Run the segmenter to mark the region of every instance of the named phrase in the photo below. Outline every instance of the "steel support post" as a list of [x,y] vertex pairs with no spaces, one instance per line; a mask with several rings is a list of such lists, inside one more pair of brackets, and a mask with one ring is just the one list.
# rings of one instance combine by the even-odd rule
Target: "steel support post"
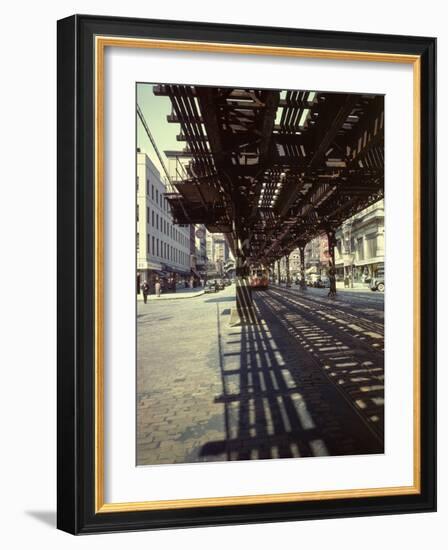
[[286,276],[286,286],[287,288],[291,287],[290,274],[290,270],[289,253],[285,258]]
[[302,289],[307,289],[305,277],[305,245],[301,245],[300,247],[299,245],[300,259],[300,268],[301,276],[300,285]]
[[326,230],[328,245],[328,251],[330,258],[330,267],[329,271],[330,285],[330,290],[329,295],[336,296],[336,278],[335,255],[336,239],[335,235],[335,231],[332,227]]

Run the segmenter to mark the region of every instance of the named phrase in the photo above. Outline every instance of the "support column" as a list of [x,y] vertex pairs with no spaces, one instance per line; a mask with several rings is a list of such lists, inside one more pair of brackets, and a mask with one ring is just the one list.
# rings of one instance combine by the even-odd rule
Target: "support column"
[[281,271],[280,260],[281,259],[277,260],[277,265],[278,281],[279,286],[281,282]]
[[291,287],[290,276],[290,264],[289,259],[290,261],[289,254],[285,257],[286,277],[286,287],[289,288]]
[[302,289],[306,290],[307,288],[305,277],[305,245],[299,245],[300,259],[300,268],[301,276],[300,285]]
[[335,231],[332,227],[326,230],[328,245],[328,250],[330,258],[330,266],[328,275],[330,280],[330,289],[329,296],[336,296],[336,278],[335,255],[335,250],[336,242]]
[[232,309],[231,314],[230,325],[253,324],[257,323],[252,298],[252,292],[249,283],[249,267],[247,257],[245,254],[245,248],[240,243],[240,239],[237,240],[236,261],[236,308]]

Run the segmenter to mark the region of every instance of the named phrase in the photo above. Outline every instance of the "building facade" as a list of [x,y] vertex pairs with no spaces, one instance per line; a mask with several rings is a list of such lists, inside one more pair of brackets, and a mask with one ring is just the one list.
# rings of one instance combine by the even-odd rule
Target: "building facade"
[[207,271],[210,275],[212,273],[219,276],[223,276],[224,272],[224,267],[227,263],[230,257],[229,252],[229,247],[226,239],[223,233],[207,233],[206,240]]
[[156,279],[159,279],[166,290],[174,290],[178,281],[191,276],[190,226],[174,225],[169,205],[165,197],[166,187],[160,176],[159,172],[146,154],[137,151],[137,170],[136,193],[137,200],[136,213],[137,293],[143,281],[148,280],[152,291]]
[[384,243],[384,200],[380,200],[346,221],[336,232],[337,246],[335,250],[335,258],[337,274],[340,278],[347,277],[356,282],[362,282],[376,275],[378,270],[384,269],[385,254]]
[[[339,280],[347,279],[353,282],[364,282],[375,276],[378,270],[384,270],[384,200],[380,200],[346,221],[336,230],[336,244],[335,253],[336,275]],[[305,247],[305,275],[323,275],[327,273],[329,262],[328,241],[325,233],[311,240]],[[300,277],[300,253],[298,248],[290,253],[289,261],[291,278]],[[282,280],[286,280],[286,261],[283,257],[280,261],[280,276]]]

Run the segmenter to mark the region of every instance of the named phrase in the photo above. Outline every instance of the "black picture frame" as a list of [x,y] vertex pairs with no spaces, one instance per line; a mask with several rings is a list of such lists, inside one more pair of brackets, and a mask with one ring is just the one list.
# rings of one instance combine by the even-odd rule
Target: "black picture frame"
[[[436,174],[436,42],[435,38],[200,23],[78,15],[58,21],[58,353],[58,469],[57,473],[58,491],[57,527],[72,534],[315,519],[436,511]],[[421,75],[420,141],[421,145],[420,202],[421,229],[420,288],[421,305],[420,328],[421,341],[420,426],[421,489],[419,494],[363,497],[322,500],[151,510],[120,511],[97,513],[95,509],[95,341],[95,280],[95,199],[94,40],[97,35],[235,44],[396,54],[419,56]]]

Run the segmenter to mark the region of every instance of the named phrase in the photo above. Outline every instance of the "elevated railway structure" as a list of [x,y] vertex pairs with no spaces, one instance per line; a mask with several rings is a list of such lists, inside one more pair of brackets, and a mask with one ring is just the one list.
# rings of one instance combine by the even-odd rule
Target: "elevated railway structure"
[[383,197],[384,181],[384,97],[379,95],[282,90],[228,88],[178,85],[158,85],[154,87],[154,94],[169,97],[173,110],[167,117],[168,122],[179,125],[179,150],[164,151],[167,157],[176,161],[176,173],[167,196],[175,221],[180,224],[205,224],[209,231],[224,233],[236,258],[237,300],[240,317],[250,321],[252,317],[251,297],[246,285],[250,265],[270,266],[296,248],[300,249],[303,266],[305,243],[323,232],[327,233],[329,256],[334,266],[335,231],[344,221]]

